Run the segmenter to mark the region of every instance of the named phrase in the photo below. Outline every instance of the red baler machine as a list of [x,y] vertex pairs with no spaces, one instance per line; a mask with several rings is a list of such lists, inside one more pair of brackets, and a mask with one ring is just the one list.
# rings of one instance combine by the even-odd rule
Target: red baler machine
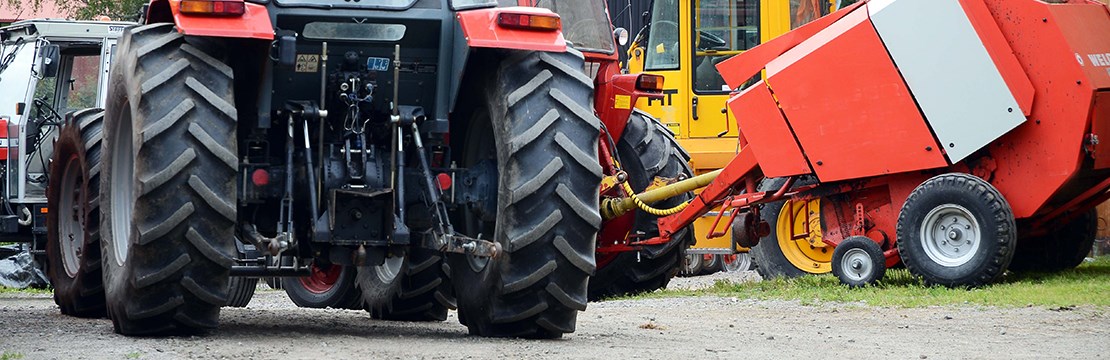
[[[1090,246],[1098,220],[1092,208],[1110,197],[1110,145],[1098,140],[1110,141],[1110,10],[1102,3],[1084,0],[865,0],[718,64],[719,69],[734,90],[763,71],[765,80],[736,93],[729,102],[742,133],[738,154],[724,170],[688,180],[636,197],[645,201],[707,185],[684,209],[671,209],[659,222],[661,236],[632,245],[659,244],[706,212],[719,209],[719,226],[732,225],[738,246],[751,246],[768,237],[810,242],[812,248],[833,248],[832,271],[848,285],[862,285],[880,279],[886,267],[902,262],[925,282],[950,286],[977,286],[993,281],[1008,269],[1060,269],[1079,265]],[[609,216],[646,203],[610,198],[603,211]],[[785,202],[778,214],[760,214],[764,204]]]

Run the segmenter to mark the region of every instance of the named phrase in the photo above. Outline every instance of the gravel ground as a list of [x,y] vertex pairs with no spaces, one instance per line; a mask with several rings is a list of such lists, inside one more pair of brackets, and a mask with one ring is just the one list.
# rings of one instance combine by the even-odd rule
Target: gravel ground
[[[223,309],[220,329],[207,336],[155,338],[126,338],[113,333],[108,319],[79,319],[61,316],[49,295],[0,294],[0,353],[22,354],[25,359],[148,359],[361,358],[426,359],[506,358],[671,359],[694,357],[698,359],[754,358],[993,359],[1091,359],[1110,358],[1110,309],[1091,307],[1052,309],[1038,307],[1003,309],[976,307],[937,307],[910,309],[873,307],[860,304],[826,304],[808,307],[792,301],[763,301],[709,296],[598,302],[579,316],[578,331],[559,340],[537,341],[510,339],[489,339],[468,336],[453,312],[446,323],[377,322],[361,311],[298,309],[289,302],[282,291],[259,291],[248,308]],[[719,278],[734,281],[750,281],[753,275],[741,273],[675,280],[675,287],[707,286]]]

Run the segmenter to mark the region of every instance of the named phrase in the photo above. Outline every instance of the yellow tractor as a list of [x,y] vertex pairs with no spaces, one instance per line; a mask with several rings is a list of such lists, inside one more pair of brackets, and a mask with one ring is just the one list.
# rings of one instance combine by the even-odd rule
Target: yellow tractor
[[[630,46],[628,66],[629,73],[649,73],[664,76],[664,97],[660,99],[641,98],[636,107],[655,117],[674,133],[682,147],[689,152],[691,168],[698,175],[722,168],[734,157],[737,149],[736,117],[724,106],[731,91],[713,65],[807,23],[853,1],[837,0],[654,0],[649,20]],[[787,238],[760,242],[759,246],[750,250],[739,245],[730,234],[712,239],[705,238],[711,231],[728,231],[730,224],[717,223],[720,216],[714,211],[694,223],[696,244],[687,251],[687,261],[680,274],[691,275],[716,271],[722,267],[730,271],[751,269],[753,257],[763,277],[797,276],[809,273],[826,273],[831,271],[830,263],[833,251],[822,243]],[[779,221],[780,226],[805,226],[820,219],[803,216],[793,216],[793,221]],[[801,213],[806,204],[796,204]],[[790,231],[777,231],[776,234],[790,234]]]

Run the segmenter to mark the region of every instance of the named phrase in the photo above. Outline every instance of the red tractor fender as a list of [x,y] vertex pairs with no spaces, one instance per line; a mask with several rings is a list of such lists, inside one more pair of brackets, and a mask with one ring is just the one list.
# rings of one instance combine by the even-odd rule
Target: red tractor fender
[[180,8],[181,0],[152,0],[148,10],[146,18],[148,23],[173,22],[180,33],[185,35],[198,36],[274,40],[274,31],[268,11],[264,5],[245,3],[246,11],[242,16],[228,17],[214,17],[189,15],[181,13]]
[[460,11],[456,15],[468,46],[472,48],[493,48],[555,52],[566,52],[566,42],[561,30],[547,31],[519,28],[512,28],[498,25],[499,17],[503,13],[549,16],[559,16],[548,9],[531,7],[502,7]]

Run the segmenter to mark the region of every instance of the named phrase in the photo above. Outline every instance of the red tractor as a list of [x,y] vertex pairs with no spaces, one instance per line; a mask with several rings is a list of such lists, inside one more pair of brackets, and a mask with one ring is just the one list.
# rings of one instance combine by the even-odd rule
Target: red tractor
[[458,307],[460,321],[475,335],[552,338],[575,330],[577,312],[585,309],[588,298],[660,288],[675,273],[683,241],[646,248],[627,247],[625,239],[657,237],[655,216],[634,213],[602,223],[599,194],[626,193],[687,176],[686,157],[667,130],[631,108],[638,96],[659,94],[660,77],[619,74],[614,33],[603,4],[593,0],[545,1],[501,8],[494,0],[395,0],[368,2],[341,0],[152,0],[141,23],[123,34],[110,75],[102,141],[80,141],[98,136],[74,125],[63,128],[55,158],[75,161],[58,185],[85,195],[68,208],[51,208],[50,216],[73,216],[82,226],[53,229],[57,238],[82,239],[85,248],[100,248],[102,257],[77,256],[85,267],[103,263],[103,282],[85,281],[80,286],[105,288],[106,298],[61,297],[59,303],[104,302],[117,332],[128,335],[196,332],[217,327],[220,306],[241,302],[242,293],[229,293],[229,279],[244,277],[287,277],[284,286],[300,305],[364,308],[382,320],[444,321],[448,309]]

